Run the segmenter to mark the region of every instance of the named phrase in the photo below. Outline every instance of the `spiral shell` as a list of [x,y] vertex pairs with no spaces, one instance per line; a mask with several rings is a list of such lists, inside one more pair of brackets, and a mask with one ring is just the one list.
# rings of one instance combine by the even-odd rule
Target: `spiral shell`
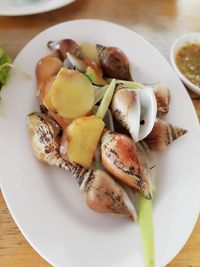
[[99,65],[85,56],[79,45],[73,40],[71,39],[63,39],[59,41],[49,41],[47,44],[47,45],[49,49],[55,51],[56,49],[60,55],[63,61],[66,59],[68,52],[73,58],[73,62],[77,60],[79,65],[80,65],[82,61],[82,65],[90,66],[90,67],[94,69],[99,76],[102,77],[102,71]]
[[157,109],[158,115],[163,115],[167,114],[169,110],[170,98],[170,93],[169,89],[166,84],[162,83],[157,83],[154,87],[154,91],[157,103]]
[[146,168],[146,163],[143,156],[141,155],[134,142],[131,138],[127,136],[122,134],[106,132],[103,136],[102,139],[101,152],[102,150],[102,162],[104,166],[115,178],[141,193],[145,198],[152,199],[152,193],[150,189],[150,179],[148,171]]
[[188,132],[186,131],[188,130],[174,126],[160,119],[157,119],[151,132],[144,140],[147,145],[148,145],[149,149],[156,151],[160,151],[165,150],[167,145],[171,144],[173,141],[177,139]]
[[90,208],[98,212],[116,214],[123,217],[127,217],[134,221],[137,220],[137,215],[134,207],[124,189],[118,184],[114,180],[109,174],[102,170],[95,170],[91,175],[89,180],[83,193],[85,198],[86,202]]
[[99,44],[96,45],[96,46],[99,57],[100,66],[102,67],[104,75],[108,77],[131,81],[133,80],[130,73],[128,60],[126,56],[119,48],[113,47],[106,47]]
[[61,158],[60,153],[60,137],[59,135],[60,129],[54,120],[43,114],[35,112],[28,115],[28,127],[32,148],[35,155],[38,159],[48,164],[62,168],[70,172],[76,178],[88,206],[95,211],[103,213],[115,214],[121,216],[129,218],[135,221],[137,217],[135,209],[124,189],[118,184],[114,180],[109,174],[102,170],[87,170],[77,164],[73,164]]

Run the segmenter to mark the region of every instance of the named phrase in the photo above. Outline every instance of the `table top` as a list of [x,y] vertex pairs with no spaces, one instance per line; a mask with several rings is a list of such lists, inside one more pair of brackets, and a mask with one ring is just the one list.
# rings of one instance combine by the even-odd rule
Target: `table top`
[[[86,18],[93,18],[111,21],[122,25],[139,33],[158,49],[168,60],[169,58],[169,49],[174,39],[184,33],[189,32],[200,32],[200,15],[199,17],[200,4],[200,0],[167,0],[169,1],[157,0],[150,1],[146,0],[126,0],[122,1],[118,0],[78,0],[58,10],[36,15],[16,17],[0,17],[0,45],[14,58],[27,42],[28,42],[37,34],[41,31],[55,24],[68,20]],[[34,251],[22,235],[16,225],[11,216],[1,193],[0,194],[0,266],[5,267],[44,267],[51,266]],[[189,239],[182,250],[167,266],[170,267],[200,267],[200,217]],[[200,97],[190,92],[189,93],[195,107],[199,119],[200,121]]]

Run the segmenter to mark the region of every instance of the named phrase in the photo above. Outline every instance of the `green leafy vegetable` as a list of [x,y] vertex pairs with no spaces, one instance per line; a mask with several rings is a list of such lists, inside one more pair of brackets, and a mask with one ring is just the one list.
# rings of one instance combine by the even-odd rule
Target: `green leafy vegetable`
[[143,249],[145,258],[146,266],[147,267],[154,267],[155,265],[154,256],[154,230],[153,225],[152,206],[152,200],[145,199],[144,197],[140,195],[139,198],[139,220],[140,228],[142,239]]
[[112,99],[115,89],[115,80],[114,78],[108,87],[106,91],[99,107],[97,111],[96,116],[102,119],[103,119],[106,113]]
[[9,74],[9,70],[12,65],[11,66],[12,61],[11,57],[6,54],[3,49],[4,48],[0,48],[0,87],[5,84],[8,78]]

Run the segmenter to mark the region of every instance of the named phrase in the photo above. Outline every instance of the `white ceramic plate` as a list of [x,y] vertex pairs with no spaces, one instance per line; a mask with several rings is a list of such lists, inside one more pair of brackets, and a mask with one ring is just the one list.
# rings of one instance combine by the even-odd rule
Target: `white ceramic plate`
[[132,223],[126,219],[98,214],[88,209],[85,203],[74,178],[63,170],[48,166],[38,161],[32,153],[27,133],[26,118],[27,114],[38,109],[35,91],[34,67],[40,58],[49,52],[46,45],[49,40],[58,40],[64,38],[72,38],[78,42],[87,41],[103,44],[109,46],[118,46],[126,53],[130,61],[133,75],[136,81],[148,83],[162,81],[168,84],[171,89],[171,104],[170,111],[166,119],[173,124],[188,129],[188,134],[182,137],[168,147],[164,153],[160,154],[157,164],[157,176],[156,181],[157,191],[154,201],[153,213],[154,217],[156,253],[156,267],[163,267],[177,254],[188,238],[195,224],[199,211],[200,196],[199,191],[200,185],[199,152],[200,154],[199,129],[198,122],[194,109],[186,91],[167,61],[146,41],[137,34],[125,28],[111,23],[94,20],[78,20],[60,24],[48,29],[37,36],[19,53],[14,64],[31,75],[32,79],[26,79],[19,73],[12,70],[10,82],[2,91],[2,100],[0,106],[0,123],[1,127],[0,136],[0,174],[2,190],[8,206],[19,228],[30,243],[48,262],[57,267],[103,267],[143,267],[144,265],[138,225]]
[[193,84],[191,81],[186,78],[178,68],[176,64],[176,55],[179,49],[188,43],[196,43],[200,44],[200,33],[187,33],[189,34],[185,34],[176,39],[172,45],[170,51],[170,60],[172,65],[174,69],[177,73],[180,78],[188,87],[190,89],[197,94],[200,94],[200,87],[197,87],[199,86]]
[[74,1],[75,0],[1,0],[0,3],[0,15],[3,16],[13,16],[28,15],[46,12],[52,10],[59,8],[68,4]]

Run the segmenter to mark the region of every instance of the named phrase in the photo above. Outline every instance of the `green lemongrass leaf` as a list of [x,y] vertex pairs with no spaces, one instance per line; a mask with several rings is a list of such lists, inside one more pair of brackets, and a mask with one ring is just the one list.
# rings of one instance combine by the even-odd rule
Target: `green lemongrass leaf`
[[107,89],[101,102],[96,114],[96,116],[102,119],[103,119],[106,113],[111,101],[115,90],[115,86],[116,84],[115,79],[113,79]]
[[152,200],[145,199],[144,197],[140,195],[139,198],[139,221],[141,234],[143,249],[145,260],[146,267],[154,267],[155,265],[155,261],[154,242],[154,229],[153,224],[152,205]]
[[[146,267],[153,267],[155,266],[154,243],[154,229],[153,225],[152,204],[152,200],[145,199],[144,197],[140,195],[139,198],[139,220],[141,236]],[[150,169],[151,175],[151,179],[149,182],[149,190],[152,196],[155,190],[155,186],[153,182],[154,170],[153,172],[150,168],[150,164],[153,164],[154,159],[153,158],[152,152],[146,146],[146,144],[142,141],[143,142],[138,142],[137,145],[138,149],[145,155],[146,159],[148,159],[148,168]]]
[[94,105],[95,105],[103,98],[108,87],[108,85],[106,85],[96,91],[94,98]]
[[[124,80],[116,79],[116,84],[120,84],[121,83],[128,87],[128,88],[133,89],[143,89],[145,86],[142,84],[137,82],[129,81]],[[108,81],[109,83],[113,80],[111,78],[107,78],[106,81]]]

